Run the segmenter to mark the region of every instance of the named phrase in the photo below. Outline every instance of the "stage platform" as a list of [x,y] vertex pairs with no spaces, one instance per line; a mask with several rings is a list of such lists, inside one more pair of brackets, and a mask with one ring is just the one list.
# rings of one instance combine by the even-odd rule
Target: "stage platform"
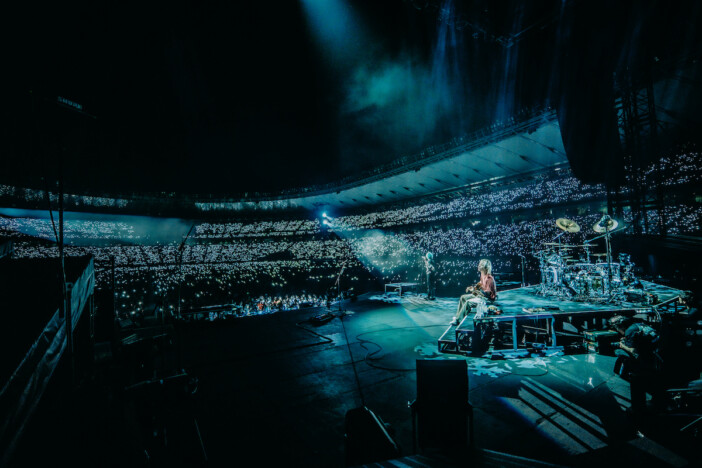
[[[528,350],[522,345],[520,350],[518,327],[522,325],[528,325],[541,330],[550,337],[548,345],[542,349],[547,352],[562,352],[558,337],[580,334],[588,330],[606,328],[608,320],[615,315],[640,316],[644,318],[649,315],[673,313],[680,309],[679,299],[684,291],[642,280],[643,292],[656,300],[652,303],[630,302],[579,301],[540,295],[538,286],[525,287],[500,292],[496,301],[492,304],[500,310],[500,314],[491,314],[476,318],[475,312],[471,313],[457,326],[448,326],[444,333],[438,339],[438,351],[449,353],[474,352],[481,354],[488,352],[498,352],[514,356],[529,355]],[[486,328],[491,325],[494,327],[511,328],[512,344],[508,348],[495,346],[487,350],[477,344],[485,336]]]
[[406,292],[411,290],[413,291],[417,289],[420,285],[420,283],[404,283],[385,283],[384,289],[386,296],[388,293],[388,289],[399,291],[399,296],[403,296],[403,291]]

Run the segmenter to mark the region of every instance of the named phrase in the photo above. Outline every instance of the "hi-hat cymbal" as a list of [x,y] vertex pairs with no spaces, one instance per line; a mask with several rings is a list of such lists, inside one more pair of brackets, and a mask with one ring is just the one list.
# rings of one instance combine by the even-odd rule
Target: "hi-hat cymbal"
[[589,255],[593,256],[605,256],[608,254],[604,253],[594,253]]
[[615,220],[611,218],[605,219],[604,218],[601,220],[592,227],[595,232],[602,233],[609,232],[614,230],[618,227],[619,223]]
[[564,218],[560,218],[556,220],[556,226],[565,231],[571,233],[576,233],[580,231],[579,225],[575,222],[571,220]]

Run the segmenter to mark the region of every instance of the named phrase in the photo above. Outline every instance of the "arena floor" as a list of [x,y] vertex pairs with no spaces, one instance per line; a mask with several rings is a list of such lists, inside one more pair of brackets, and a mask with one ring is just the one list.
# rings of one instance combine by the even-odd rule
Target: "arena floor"
[[[343,305],[343,319],[338,306],[331,311],[338,316],[325,324],[312,325],[306,320],[324,310],[310,309],[226,321],[189,324],[178,331],[184,368],[199,379],[196,415],[209,460],[218,465],[253,459],[256,463],[307,466],[344,466],[344,418],[347,411],[363,403],[391,426],[404,455],[412,455],[412,427],[408,402],[416,398],[415,359],[466,359],[469,371],[469,400],[475,408],[475,441],[477,447],[556,464],[581,466],[596,463],[656,466],[684,466],[692,461],[690,442],[673,435],[683,424],[679,421],[651,419],[636,427],[626,413],[629,403],[629,384],[613,373],[614,358],[591,354],[499,360],[440,354],[436,344],[455,311],[457,299],[447,297],[428,302],[420,295],[386,298],[381,293],[364,295]],[[353,356],[360,385],[358,389],[349,351]]]

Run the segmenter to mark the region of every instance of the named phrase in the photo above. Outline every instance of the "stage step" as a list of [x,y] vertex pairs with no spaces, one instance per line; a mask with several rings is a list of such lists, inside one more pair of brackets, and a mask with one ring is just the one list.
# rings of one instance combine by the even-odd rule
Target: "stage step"
[[453,325],[449,325],[445,332],[441,336],[438,341],[438,348],[439,352],[444,353],[450,353],[457,354],[461,352],[457,349],[456,334],[457,327]]
[[[438,344],[439,352],[458,354],[462,354],[467,351],[470,351],[470,340],[468,337],[472,336],[474,327],[473,316],[472,314],[466,316],[458,326],[450,325],[438,340]],[[464,340],[459,340],[462,336]],[[464,346],[460,346],[462,342]]]
[[538,460],[485,449],[475,449],[457,457],[439,454],[420,454],[367,464],[359,466],[366,468],[414,468],[437,467],[441,468],[471,466],[513,468],[540,467],[545,468],[559,468],[563,466]]

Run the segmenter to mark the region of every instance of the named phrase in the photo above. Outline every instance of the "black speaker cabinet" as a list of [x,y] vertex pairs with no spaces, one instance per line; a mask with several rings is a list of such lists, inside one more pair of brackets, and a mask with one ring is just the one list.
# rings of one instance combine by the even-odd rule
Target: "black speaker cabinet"
[[416,360],[417,378],[417,398],[412,406],[415,419],[415,442],[423,449],[428,447],[443,448],[457,448],[466,447],[468,443],[468,417],[472,418],[472,409],[468,402],[468,375],[466,361],[462,360]]

